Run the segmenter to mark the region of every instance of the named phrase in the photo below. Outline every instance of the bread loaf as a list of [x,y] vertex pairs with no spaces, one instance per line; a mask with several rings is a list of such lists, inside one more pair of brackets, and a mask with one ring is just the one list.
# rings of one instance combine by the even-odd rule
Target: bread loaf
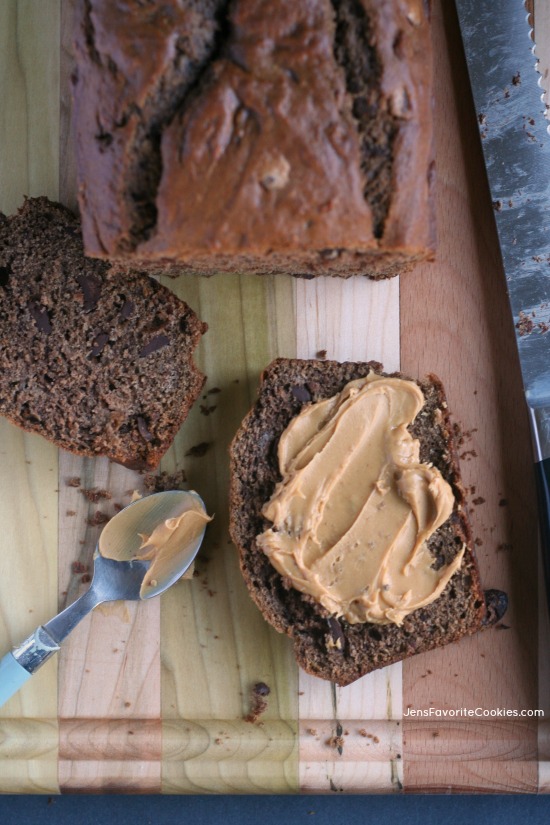
[[401,273],[433,255],[432,54],[427,5],[420,0],[235,0],[231,4],[217,0],[166,0],[154,4],[128,0],[78,0],[74,97],[80,202],[86,253],[98,257],[167,269],[208,274],[223,271],[347,276],[357,273],[379,278]]

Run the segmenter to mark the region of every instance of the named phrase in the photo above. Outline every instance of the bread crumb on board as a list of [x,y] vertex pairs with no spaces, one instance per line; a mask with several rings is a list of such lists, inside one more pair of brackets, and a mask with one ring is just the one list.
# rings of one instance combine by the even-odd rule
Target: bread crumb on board
[[271,691],[268,685],[264,682],[258,682],[253,685],[251,692],[250,710],[248,714],[244,717],[244,721],[252,723],[257,723],[259,718],[266,710],[268,706],[267,698]]

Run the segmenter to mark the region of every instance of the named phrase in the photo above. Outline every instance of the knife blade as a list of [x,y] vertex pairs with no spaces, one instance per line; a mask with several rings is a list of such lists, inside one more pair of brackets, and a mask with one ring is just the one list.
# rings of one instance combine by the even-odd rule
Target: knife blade
[[529,17],[522,0],[504,0],[496,5],[478,0],[455,0],[478,121],[515,331],[526,401],[530,416],[533,440],[540,524],[541,546],[547,600],[550,608],[550,138],[543,100]]

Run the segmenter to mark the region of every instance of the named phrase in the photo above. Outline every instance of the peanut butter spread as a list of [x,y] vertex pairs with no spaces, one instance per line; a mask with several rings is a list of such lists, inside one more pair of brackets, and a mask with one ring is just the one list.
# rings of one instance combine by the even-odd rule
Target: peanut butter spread
[[174,576],[181,568],[189,551],[190,547],[201,534],[206,524],[212,520],[204,510],[199,499],[192,499],[190,508],[165,520],[156,526],[150,535],[139,534],[142,542],[138,552],[135,557],[144,560],[152,561],[142,583],[140,593],[142,598],[146,597],[149,589],[157,587]]
[[427,539],[450,517],[455,499],[451,488],[435,467],[419,462],[419,443],[407,430],[425,403],[422,394],[415,382],[373,374],[348,383],[339,395],[305,407],[282,434],[277,452],[282,480],[261,512],[274,525],[256,539],[276,569],[300,591],[311,596],[333,614],[353,623],[368,622],[401,624],[409,613],[436,600],[461,564],[464,547],[450,564],[434,570],[434,559],[427,546]]

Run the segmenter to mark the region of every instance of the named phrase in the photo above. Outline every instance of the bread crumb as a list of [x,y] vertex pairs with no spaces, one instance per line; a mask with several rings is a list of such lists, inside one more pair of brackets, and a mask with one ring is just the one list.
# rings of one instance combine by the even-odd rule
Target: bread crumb
[[[362,737],[370,739],[373,743],[378,744],[380,741],[379,737],[370,733],[369,733],[365,730],[367,729],[361,728],[358,732]],[[411,707],[410,705],[407,707]]]
[[249,713],[244,717],[244,721],[257,724],[258,718],[267,710],[268,704],[266,697],[271,693],[269,686],[263,682],[256,682],[252,688],[251,695],[251,704]]
[[330,747],[335,748],[341,756],[343,752],[344,743],[343,734],[343,729],[340,723],[338,721],[336,728],[335,734],[334,734],[326,740],[325,744],[326,744]]
[[531,333],[534,329],[535,325],[531,317],[523,311],[519,311],[519,319],[515,326],[518,331],[519,336],[522,337]]
[[107,514],[98,510],[90,517],[86,519],[86,523],[90,526],[99,526],[105,524],[112,518]]
[[187,480],[186,474],[182,469],[170,474],[166,470],[159,473],[145,473],[143,477],[146,490],[153,493],[182,489],[183,485]]
[[80,487],[80,491],[89,502],[96,503],[101,500],[110,500],[112,497],[110,492],[106,490],[94,488],[88,489]]

